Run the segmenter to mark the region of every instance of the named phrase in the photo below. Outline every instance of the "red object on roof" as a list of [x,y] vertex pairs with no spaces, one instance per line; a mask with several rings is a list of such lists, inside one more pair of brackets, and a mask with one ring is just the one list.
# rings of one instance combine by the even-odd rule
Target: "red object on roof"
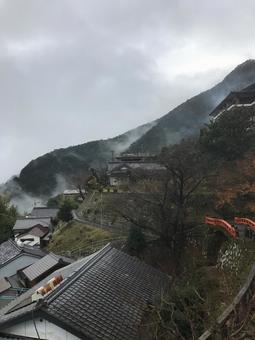
[[235,224],[244,225],[248,225],[251,229],[255,231],[255,222],[247,218],[243,218],[235,217]]
[[234,227],[226,221],[222,219],[215,218],[205,217],[205,224],[214,225],[222,227],[231,237],[236,238],[237,236],[236,231]]

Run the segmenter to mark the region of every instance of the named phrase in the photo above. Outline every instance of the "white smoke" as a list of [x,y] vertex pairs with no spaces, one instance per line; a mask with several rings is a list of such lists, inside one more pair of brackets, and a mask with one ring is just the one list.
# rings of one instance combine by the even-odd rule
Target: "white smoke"
[[45,206],[49,198],[57,195],[63,193],[63,191],[69,188],[68,184],[64,177],[58,174],[57,173],[56,178],[57,183],[56,187],[50,196],[45,196],[41,197],[32,195],[25,192],[16,181],[12,178],[4,184],[0,185],[0,195],[6,196],[10,198],[10,203],[17,208],[19,214],[24,215],[31,212],[32,208],[36,206]]
[[0,194],[6,196],[10,199],[10,203],[16,207],[19,213],[23,215],[31,211],[34,206],[43,205],[44,203],[43,199],[42,198],[30,195],[24,192],[17,182],[12,178],[4,184],[0,185]]
[[157,121],[153,121],[149,123],[138,127],[138,128],[131,130],[124,134],[124,140],[120,142],[121,141],[116,141],[112,142],[110,146],[112,151],[113,151],[117,154],[119,154],[125,151],[135,142],[151,129],[157,124]]

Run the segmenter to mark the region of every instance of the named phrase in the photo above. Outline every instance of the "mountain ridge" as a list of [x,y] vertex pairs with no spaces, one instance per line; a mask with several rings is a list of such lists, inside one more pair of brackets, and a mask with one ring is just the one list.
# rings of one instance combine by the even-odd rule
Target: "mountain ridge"
[[[250,59],[239,65],[232,71],[219,83],[214,86],[210,89],[202,92],[189,99],[158,119],[158,124],[142,136],[140,140],[133,143],[129,149],[132,152],[139,152],[141,146],[145,151],[151,151],[158,152],[163,145],[178,143],[182,138],[190,135],[198,131],[202,124],[209,121],[209,114],[217,104],[221,101],[233,90],[239,90],[255,82],[255,60]],[[201,100],[205,104],[201,108]],[[144,148],[144,144],[148,146],[147,150]],[[180,126],[179,134],[177,133],[178,129],[178,126]],[[167,126],[168,131],[162,134],[166,129]],[[184,123],[188,116],[188,122]],[[149,139],[151,143],[147,143]],[[199,106],[197,103],[199,100]],[[198,117],[199,123],[197,120]],[[159,129],[160,135],[158,132]]]
[[248,60],[239,65],[231,72],[219,83],[211,88],[189,99],[164,115],[160,118],[152,122],[145,124],[116,137],[103,140],[99,140],[59,149],[53,151],[41,156],[30,162],[22,169],[19,176],[14,179],[24,191],[30,194],[42,196],[50,196],[57,186],[57,175],[61,175],[65,178],[75,175],[82,170],[86,170],[90,167],[103,167],[110,158],[112,150],[118,153],[125,151],[132,152],[159,152],[162,147],[171,144],[177,143],[183,138],[198,133],[202,125],[209,121],[209,114],[218,103],[230,92],[239,90],[255,82],[255,60]]

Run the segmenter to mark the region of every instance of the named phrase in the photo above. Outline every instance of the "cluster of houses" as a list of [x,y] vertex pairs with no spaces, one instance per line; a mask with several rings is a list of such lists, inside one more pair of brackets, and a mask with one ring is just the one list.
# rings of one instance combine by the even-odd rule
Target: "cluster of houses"
[[63,340],[91,339],[122,340],[142,339],[146,326],[143,322],[145,314],[149,307],[159,302],[169,286],[170,280],[168,276],[138,260],[114,248],[109,244],[99,251],[89,256],[73,262],[68,259],[51,254],[44,255],[36,262],[18,271],[16,278],[12,280],[1,279],[0,285],[1,291],[12,292],[11,282],[17,282],[18,278],[28,289],[21,289],[17,295],[0,308],[0,338]]
[[28,245],[33,246],[31,247],[37,246],[42,248],[47,245],[51,237],[53,230],[53,224],[57,217],[58,209],[49,208],[45,207],[34,207],[30,215],[24,218],[17,219],[15,224],[13,228],[13,232],[15,241],[19,246]]
[[0,245],[0,339],[45,339],[49,340],[104,339],[117,339],[130,340],[140,338],[144,330],[143,319],[148,306],[153,305],[161,299],[163,293],[169,286],[169,277],[162,273],[121,251],[114,248],[109,244],[94,254],[75,260],[49,252],[45,246],[50,238],[54,228],[54,221],[57,215],[57,209],[50,209],[43,207],[35,207],[29,215],[25,218],[17,220],[13,228],[14,239],[10,239]]
[[[14,299],[28,288],[33,286],[38,280],[47,275],[51,271],[71,263],[71,260],[47,252],[45,247],[48,243],[51,237],[53,231],[54,221],[57,217],[58,209],[51,209],[44,207],[35,207],[27,218],[18,218],[13,227],[13,233],[14,237],[0,244],[0,308],[4,306]],[[30,270],[35,271],[35,277],[29,275]]]

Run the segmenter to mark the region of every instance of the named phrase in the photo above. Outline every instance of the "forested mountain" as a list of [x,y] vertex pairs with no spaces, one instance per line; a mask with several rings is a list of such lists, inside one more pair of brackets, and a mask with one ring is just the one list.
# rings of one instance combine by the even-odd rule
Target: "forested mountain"
[[69,178],[78,174],[82,169],[86,170],[90,167],[101,167],[105,165],[107,160],[111,158],[111,151],[120,152],[127,150],[132,152],[143,151],[155,152],[159,151],[161,147],[178,142],[184,137],[196,133],[205,122],[209,120],[209,114],[218,103],[231,91],[239,90],[255,82],[255,60],[249,60],[238,66],[218,84],[212,88],[188,100],[171,111],[158,120],[147,124],[137,128],[115,138],[104,140],[94,141],[62,149],[55,150],[40,157],[30,162],[21,172],[19,176],[14,179],[26,192],[36,195],[49,195],[56,188],[58,175]]
[[201,125],[209,120],[209,113],[232,91],[240,90],[255,81],[255,60],[247,60],[247,61],[239,65],[218,84],[212,88],[186,101],[159,119],[158,123],[153,127],[139,139],[130,146],[129,151],[137,151],[141,150],[159,152],[162,146],[179,142],[183,137],[191,135],[199,131]]

